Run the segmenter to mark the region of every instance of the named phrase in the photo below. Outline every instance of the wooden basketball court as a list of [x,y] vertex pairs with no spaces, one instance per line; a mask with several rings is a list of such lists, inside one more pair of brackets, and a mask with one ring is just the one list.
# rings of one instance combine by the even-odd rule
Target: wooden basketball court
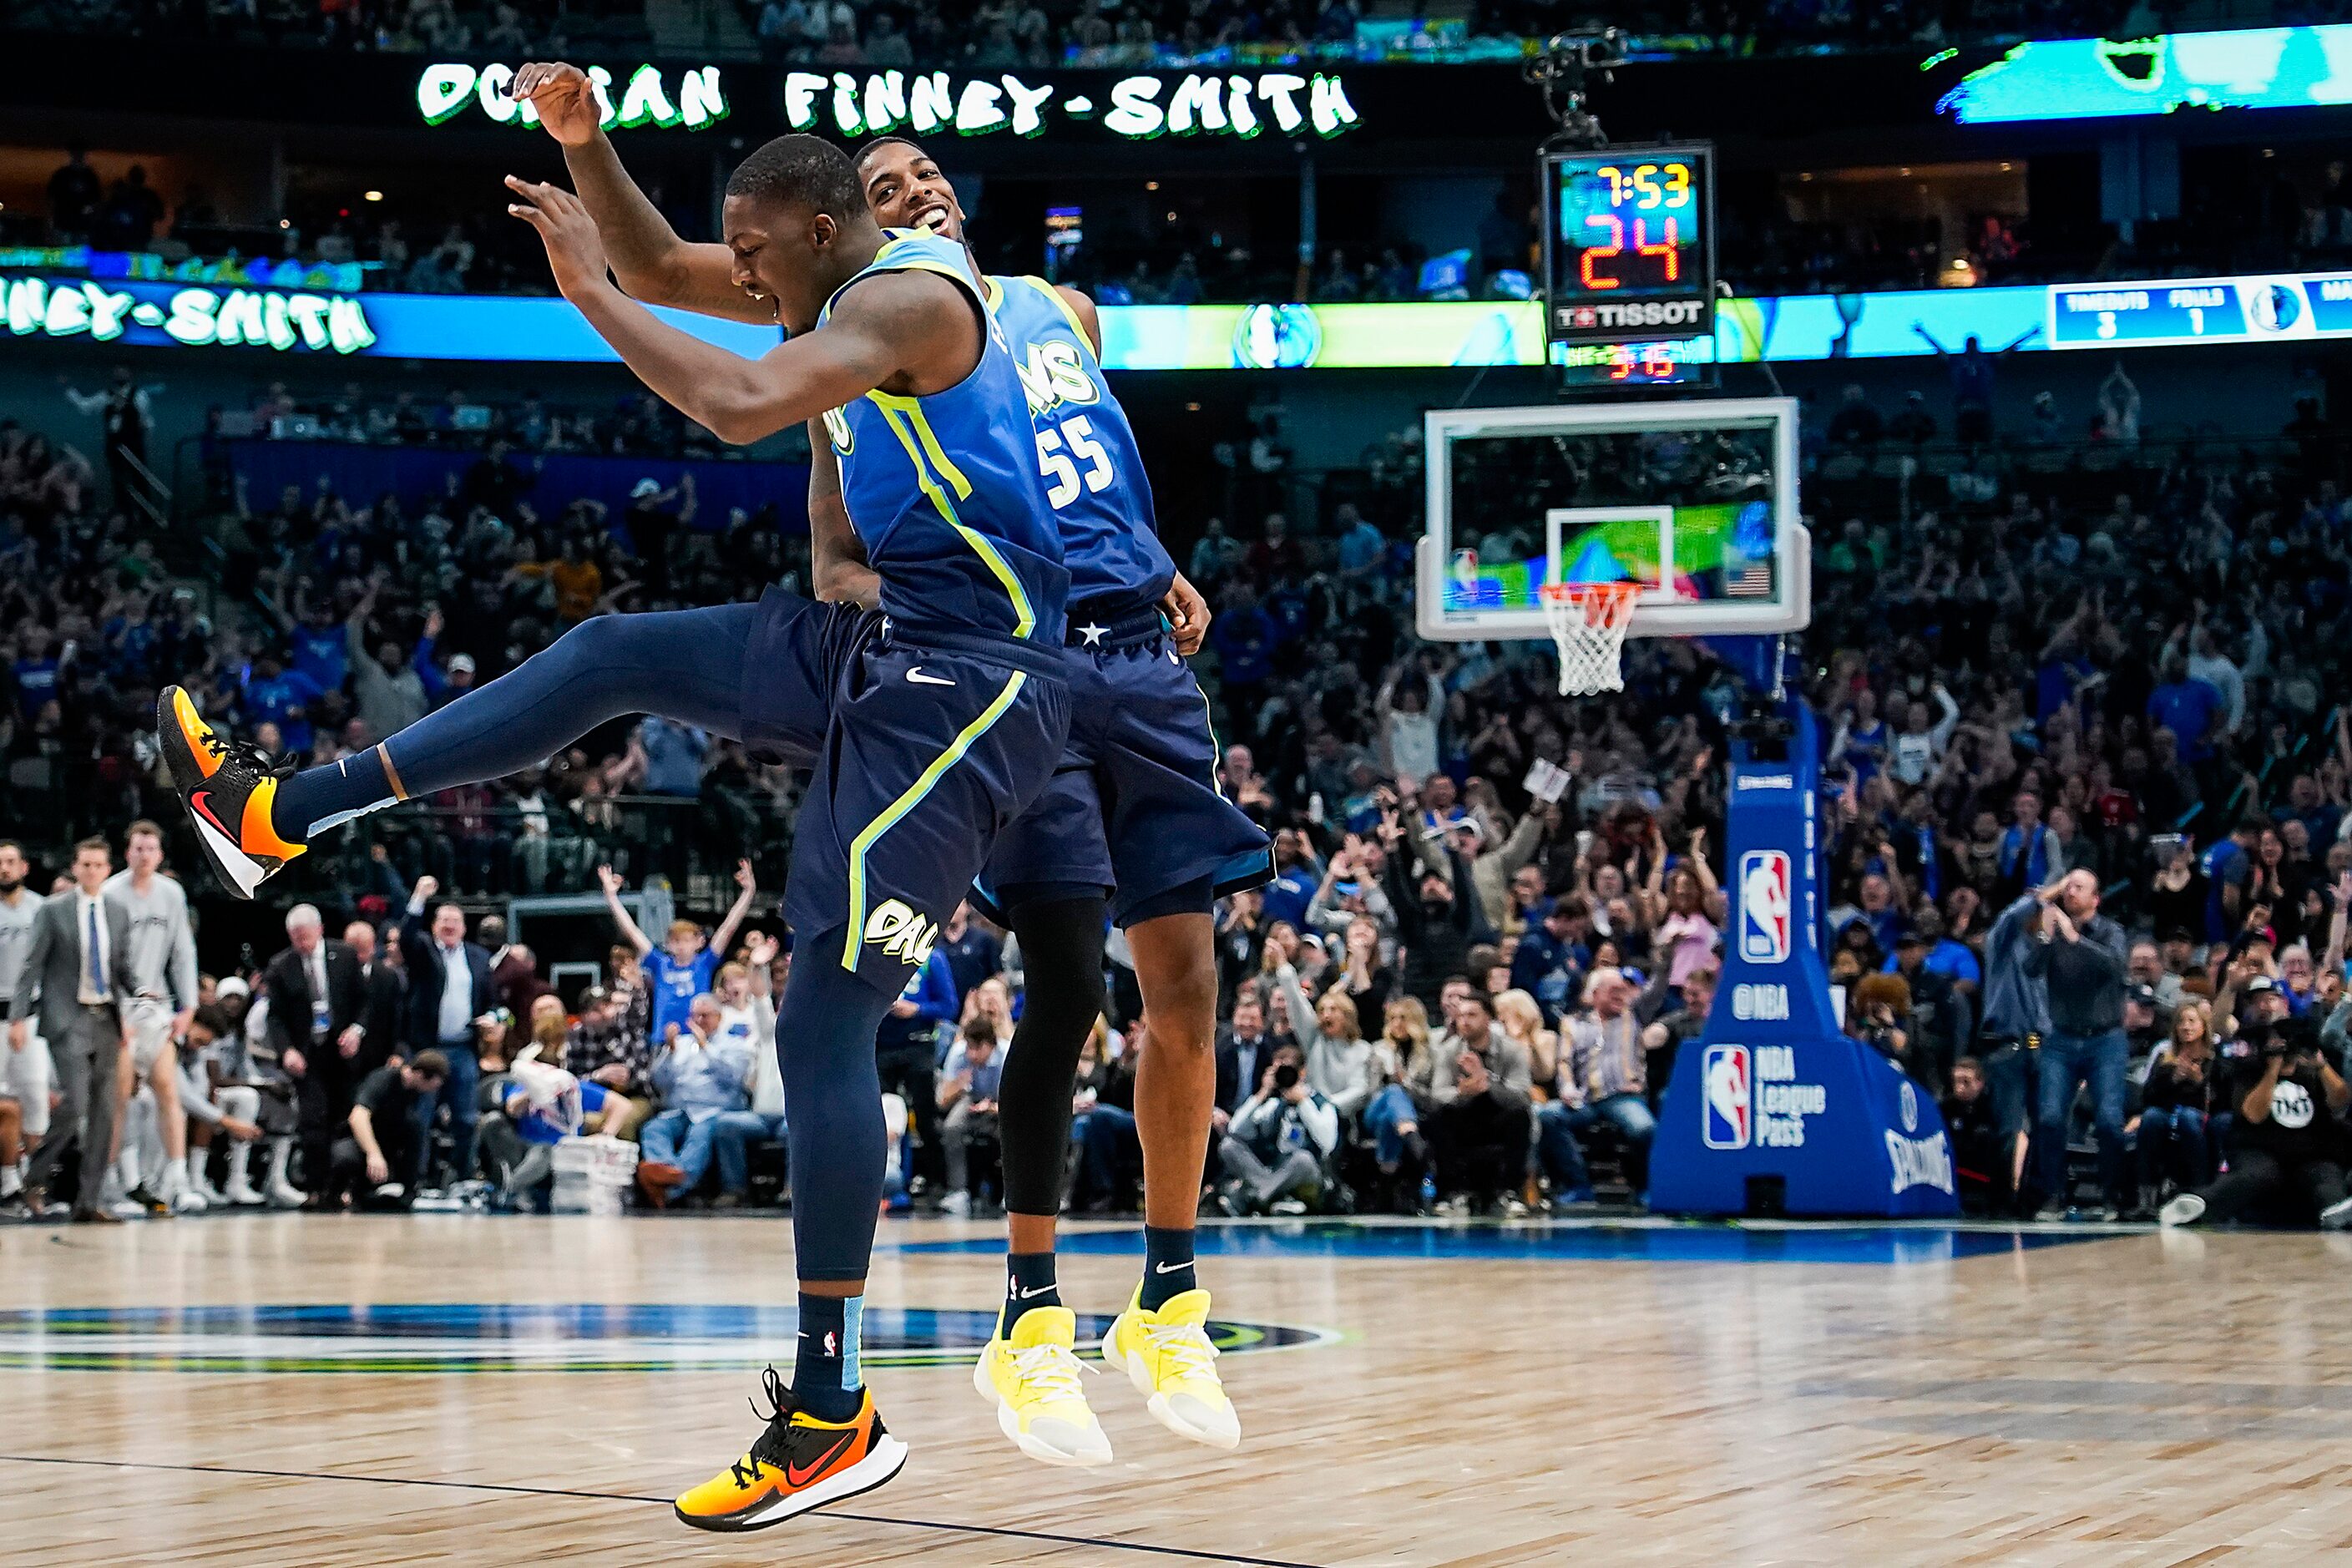
[[[1088,1383],[1118,1458],[1091,1474],[1034,1465],[1000,1438],[967,1369],[1002,1283],[992,1226],[889,1223],[868,1295],[869,1380],[914,1456],[898,1481],[848,1505],[746,1538],[696,1535],[673,1522],[666,1500],[747,1446],[760,1360],[790,1361],[790,1226],[779,1220],[265,1216],[89,1228],[0,1227],[0,1561],[11,1564],[227,1563],[969,1564],[2058,1563],[2314,1563],[2352,1553],[2352,1489],[2341,1484],[2342,1444],[2352,1436],[2352,1238],[2075,1229],[1626,1226],[1247,1226],[1204,1231],[1204,1267],[1232,1351],[1220,1363],[1246,1424],[1243,1450],[1222,1457],[1164,1434],[1121,1379]],[[1064,1294],[1083,1313],[1113,1311],[1135,1276],[1135,1232],[1074,1233]]]

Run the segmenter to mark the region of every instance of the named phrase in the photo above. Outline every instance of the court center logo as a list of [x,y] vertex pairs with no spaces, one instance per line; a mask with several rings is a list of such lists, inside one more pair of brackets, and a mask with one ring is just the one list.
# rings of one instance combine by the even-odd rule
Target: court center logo
[[1750,1146],[1752,1124],[1751,1067],[1748,1047],[1737,1044],[1722,1044],[1706,1047],[1702,1063],[1705,1102],[1704,1146],[1711,1149],[1738,1150]]
[[[28,1309],[0,1311],[0,1370],[271,1373],[423,1373],[719,1372],[792,1364],[798,1333],[797,1313],[789,1306],[688,1304],[327,1303],[143,1308]],[[997,1310],[868,1310],[862,1314],[862,1360],[867,1365],[923,1366],[969,1364],[989,1340]],[[1212,1320],[1205,1328],[1213,1344],[1226,1354],[1337,1342],[1338,1333],[1319,1329]],[[1079,1314],[1078,1343],[1096,1346],[1110,1323],[1109,1314]]]
[[1738,939],[1740,957],[1755,963],[1780,963],[1789,959],[1791,943],[1791,868],[1789,854],[1779,849],[1748,850],[1740,857],[1738,887],[1739,905]]

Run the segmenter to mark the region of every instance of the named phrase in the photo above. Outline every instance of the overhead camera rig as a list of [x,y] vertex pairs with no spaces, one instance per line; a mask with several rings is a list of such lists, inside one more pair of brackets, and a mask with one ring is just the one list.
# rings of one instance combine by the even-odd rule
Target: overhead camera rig
[[1626,62],[1627,51],[1624,35],[1616,27],[1576,28],[1547,38],[1538,53],[1526,60],[1522,76],[1542,92],[1547,112],[1559,129],[1542,146],[1545,153],[1588,150],[1606,145],[1607,137],[1597,119],[1583,107],[1590,85],[1611,83],[1614,68]]

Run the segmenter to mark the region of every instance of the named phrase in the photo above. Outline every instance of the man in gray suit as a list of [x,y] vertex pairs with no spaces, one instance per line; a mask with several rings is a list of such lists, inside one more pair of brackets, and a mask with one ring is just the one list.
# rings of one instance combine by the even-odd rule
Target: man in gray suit
[[73,888],[43,901],[9,1008],[11,1050],[26,1048],[37,987],[41,1034],[50,1046],[61,1104],[26,1175],[27,1198],[37,1214],[69,1143],[79,1144],[79,1179],[73,1217],[76,1222],[113,1223],[100,1196],[112,1152],[118,1078],[130,1047],[126,1006],[131,994],[127,972],[118,976],[118,966],[129,962],[130,930],[128,911],[102,895],[112,867],[110,845],[100,837],[79,842],[72,868]]

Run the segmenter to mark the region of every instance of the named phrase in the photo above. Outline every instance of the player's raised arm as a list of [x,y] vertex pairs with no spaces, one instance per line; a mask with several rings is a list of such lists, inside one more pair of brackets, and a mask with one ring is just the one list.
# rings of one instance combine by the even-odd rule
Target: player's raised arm
[[807,502],[812,542],[812,595],[825,602],[854,602],[869,608],[878,607],[881,579],[870,565],[863,542],[857,537],[843,498],[838,461],[823,418],[810,420],[811,471]]
[[[733,258],[726,245],[685,242],[629,176],[600,124],[601,111],[591,81],[579,68],[562,62],[530,62],[517,71],[511,95],[534,106],[545,129],[561,144],[575,190],[599,230],[615,280],[634,299],[724,318],[772,325],[777,321],[773,301],[750,298],[734,281]],[[508,184],[520,194],[528,184],[509,175]]]
[[668,326],[613,285],[596,226],[577,196],[558,187],[523,183],[509,211],[540,231],[560,289],[646,385],[669,404],[731,444],[750,444],[884,386],[912,395],[940,390],[962,379],[979,359],[982,329],[966,291],[932,274],[910,271],[874,277],[849,292],[822,327],[795,336],[757,361],[748,360]]

